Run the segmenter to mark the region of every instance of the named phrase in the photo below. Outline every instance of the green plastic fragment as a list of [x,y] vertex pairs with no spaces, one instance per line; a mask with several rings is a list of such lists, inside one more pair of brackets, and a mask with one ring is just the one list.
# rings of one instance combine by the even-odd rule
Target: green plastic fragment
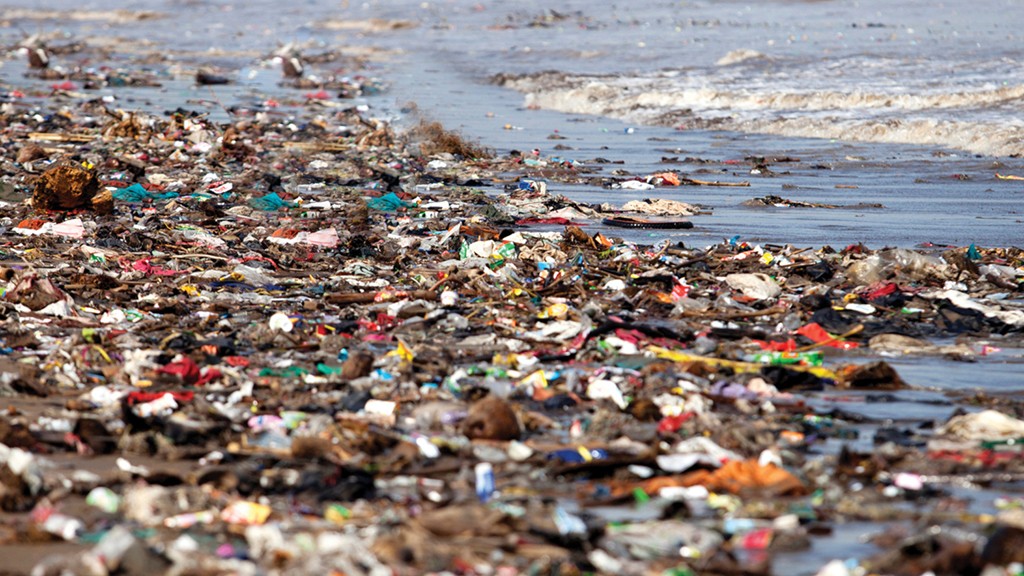
[[637,504],[644,504],[650,501],[650,497],[643,489],[638,487],[633,490],[633,495],[635,500]]
[[341,374],[342,370],[341,366],[331,366],[324,363],[318,363],[316,367],[319,373],[325,375],[334,375]]

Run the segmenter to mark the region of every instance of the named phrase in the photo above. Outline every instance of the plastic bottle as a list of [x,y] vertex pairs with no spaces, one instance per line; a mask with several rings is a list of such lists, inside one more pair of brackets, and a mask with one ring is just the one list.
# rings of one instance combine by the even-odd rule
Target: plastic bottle
[[70,516],[55,512],[48,515],[40,525],[45,531],[58,536],[66,540],[74,540],[85,527],[82,521]]
[[481,502],[485,503],[489,501],[493,495],[495,488],[493,469],[492,464],[485,462],[480,462],[474,467],[476,492],[478,497]]
[[766,352],[754,354],[750,358],[751,362],[766,364],[773,366],[795,365],[808,366],[822,366],[824,361],[823,353],[819,351],[810,351],[808,352]]
[[164,519],[164,526],[170,528],[185,529],[198,524],[208,524],[213,522],[217,516],[215,511],[200,511],[198,512],[186,513],[173,516]]
[[97,508],[109,514],[113,514],[117,512],[120,506],[121,498],[114,492],[110,489],[105,487],[96,487],[86,497],[86,503]]

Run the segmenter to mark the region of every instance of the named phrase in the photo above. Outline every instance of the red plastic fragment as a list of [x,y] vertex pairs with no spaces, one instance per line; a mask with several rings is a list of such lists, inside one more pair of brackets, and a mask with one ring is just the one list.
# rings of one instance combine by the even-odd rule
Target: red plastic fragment
[[184,384],[192,385],[196,384],[202,375],[199,366],[189,357],[185,356],[180,360],[166,365],[158,369],[158,373],[178,376]]
[[797,333],[808,338],[817,344],[843,350],[847,350],[859,347],[859,343],[840,340],[826,331],[817,323],[810,323],[798,329]]

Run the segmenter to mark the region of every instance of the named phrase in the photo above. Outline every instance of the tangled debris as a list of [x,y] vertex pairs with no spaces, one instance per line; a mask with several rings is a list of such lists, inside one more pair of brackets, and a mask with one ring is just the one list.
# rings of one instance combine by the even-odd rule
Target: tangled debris
[[[999,514],[959,513],[952,487],[1021,481],[1024,403],[1013,397],[946,398],[971,408],[930,426],[907,428],[843,408],[847,404],[893,402],[915,389],[886,361],[894,356],[940,355],[966,361],[1018,342],[1024,323],[1020,299],[1024,255],[1019,248],[915,250],[751,245],[734,239],[698,249],[664,241],[650,245],[621,241],[605,229],[583,230],[625,210],[702,217],[708,213],[679,202],[651,199],[620,207],[580,204],[548,191],[549,180],[526,176],[539,167],[572,175],[572,162],[515,154],[497,158],[433,123],[420,126],[416,151],[386,123],[352,108],[323,113],[301,127],[268,115],[219,124],[183,109],[161,116],[104,110],[105,126],[93,122],[96,103],[87,103],[56,127],[31,112],[7,117],[3,198],[0,386],[8,407],[0,426],[0,498],[5,543],[42,547],[63,540],[81,545],[67,555],[46,554],[35,573],[473,573],[768,574],[772,555],[803,547],[848,521],[903,522],[917,529],[882,533],[885,550],[857,566],[829,564],[821,573],[976,574],[1021,561],[1020,497],[1006,499]],[[641,189],[709,183],[666,172],[618,182]]]

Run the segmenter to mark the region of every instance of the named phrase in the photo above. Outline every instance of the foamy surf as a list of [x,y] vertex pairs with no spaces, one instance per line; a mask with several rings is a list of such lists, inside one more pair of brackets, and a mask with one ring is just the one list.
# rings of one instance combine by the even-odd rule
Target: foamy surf
[[[787,136],[838,139],[863,142],[911,144],[951,148],[988,156],[1024,155],[1024,122],[1005,111],[1024,99],[1024,85],[989,86],[957,89],[886,87],[867,86],[847,92],[813,88],[797,89],[792,78],[775,85],[769,80],[739,82],[736,77],[704,75],[692,70],[655,73],[643,76],[578,76],[552,72],[528,75],[495,77],[498,84],[524,93],[526,106],[576,114],[600,115],[638,124],[670,126],[682,129],[714,129]],[[759,56],[732,55],[743,62]]]

